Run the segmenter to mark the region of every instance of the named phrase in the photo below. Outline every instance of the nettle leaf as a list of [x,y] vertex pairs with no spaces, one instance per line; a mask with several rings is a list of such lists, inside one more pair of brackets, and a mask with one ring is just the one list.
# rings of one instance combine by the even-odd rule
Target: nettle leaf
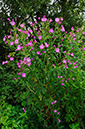
[[21,103],[23,107],[24,106],[26,105],[26,101],[24,101]]
[[16,52],[12,52],[8,54],[11,56],[14,56]]

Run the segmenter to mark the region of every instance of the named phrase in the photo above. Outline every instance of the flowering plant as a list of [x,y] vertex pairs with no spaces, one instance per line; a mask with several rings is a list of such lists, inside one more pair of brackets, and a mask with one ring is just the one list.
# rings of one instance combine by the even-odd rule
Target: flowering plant
[[[8,19],[10,23],[13,27],[14,28],[10,30],[10,35],[5,36],[3,39],[4,40],[6,45],[9,45],[9,48],[12,49],[13,53],[9,53],[7,56],[7,60],[2,62],[2,65],[8,64],[6,65],[13,67],[14,72],[13,76],[15,81],[17,85],[17,87],[24,87],[25,90],[23,95],[19,95],[22,102],[22,110],[27,113],[28,113],[28,109],[31,105],[33,110],[35,110],[38,116],[39,120],[39,121],[44,123],[44,127],[50,128],[53,127],[57,127],[61,128],[59,124],[63,123],[63,108],[66,106],[65,111],[67,110],[67,113],[66,120],[69,121],[77,119],[76,112],[73,118],[73,115],[74,111],[72,111],[71,116],[67,115],[69,114],[69,110],[68,108],[70,104],[68,101],[68,97],[70,100],[70,94],[74,96],[73,91],[75,92],[80,90],[81,89],[80,97],[84,87],[83,88],[84,78],[79,76],[83,75],[83,71],[81,70],[84,59],[85,53],[85,49],[83,41],[85,32],[84,32],[83,28],[77,28],[76,32],[75,30],[72,26],[70,33],[66,32],[64,27],[61,23],[63,20],[63,18],[55,18],[55,24],[54,28],[50,28],[50,24],[54,21],[51,19],[47,19],[45,15],[41,19],[41,25],[39,30],[37,26],[38,24],[36,20],[35,23],[30,22],[31,25],[33,29],[26,30],[25,27],[25,23],[19,24],[17,28],[14,20],[12,20]],[[77,97],[72,98],[72,102],[73,101],[79,96],[75,96]],[[66,105],[68,102],[67,107]]]

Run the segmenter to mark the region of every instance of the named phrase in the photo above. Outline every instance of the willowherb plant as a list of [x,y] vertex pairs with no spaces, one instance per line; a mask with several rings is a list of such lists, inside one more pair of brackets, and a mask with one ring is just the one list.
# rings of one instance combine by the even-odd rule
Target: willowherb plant
[[[10,23],[13,27],[14,28],[10,30],[10,35],[5,36],[3,39],[4,40],[6,45],[9,45],[9,48],[12,49],[13,53],[9,53],[9,55],[7,55],[7,60],[2,62],[2,65],[7,64],[8,66],[12,66],[14,70],[14,80],[19,84],[23,84],[23,87],[27,88],[26,89],[26,95],[24,98],[28,97],[27,102],[28,103],[22,103],[22,108],[24,112],[27,112],[30,104],[32,104],[33,109],[36,110],[37,114],[38,114],[39,120],[44,122],[44,126],[48,128],[53,127],[59,127],[59,123],[62,123],[61,117],[62,118],[61,109],[61,101],[64,101],[65,95],[68,90],[68,94],[70,94],[70,91],[74,88],[80,88],[79,83],[83,81],[80,77],[79,70],[81,70],[82,65],[84,61],[85,51],[85,46],[84,48],[85,43],[83,42],[85,33],[83,29],[84,28],[79,28],[78,27],[76,31],[72,26],[71,31],[72,32],[67,32],[62,24],[63,18],[55,18],[54,22],[55,26],[54,28],[50,28],[51,22],[53,22],[52,18],[48,20],[44,14],[43,18],[39,18],[37,19],[41,20],[40,29],[38,29],[38,23],[36,20],[35,23],[30,22],[30,26],[31,25],[33,29],[25,30],[25,23],[19,24],[17,28],[14,20],[12,20],[8,19]],[[84,88],[82,83],[80,84],[82,89]]]

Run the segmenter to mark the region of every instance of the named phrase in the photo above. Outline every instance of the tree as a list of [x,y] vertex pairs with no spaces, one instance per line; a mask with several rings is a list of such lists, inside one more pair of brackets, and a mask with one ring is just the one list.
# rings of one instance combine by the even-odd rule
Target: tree
[[[63,22],[64,25],[66,30],[69,31],[70,31],[70,29],[73,25],[74,27],[76,26],[80,27],[83,23],[84,6],[85,4],[84,0],[54,0],[54,1],[52,5],[50,4],[51,0],[10,0],[2,0],[1,4],[2,4],[0,12],[0,32],[1,30],[0,39],[0,44],[1,48],[0,55],[3,55],[3,58],[5,58],[5,54],[6,50],[4,47],[3,40],[3,38],[6,33],[6,36],[11,28],[11,27],[8,21],[7,20],[8,17],[10,17],[10,19],[15,19],[13,18],[17,17],[17,25],[20,22],[25,22],[26,27],[30,26],[29,21],[34,21],[34,19],[38,19],[38,17],[43,17],[43,15],[46,15],[47,19],[48,18],[54,19],[52,20],[55,21],[55,18],[58,17],[62,17],[64,19]],[[8,48],[7,51],[9,51]]]
[[70,29],[72,26],[77,27],[81,27],[84,22],[84,20],[85,20],[83,16],[85,11],[85,4],[84,0],[54,0],[53,4],[51,8],[52,11],[53,9],[53,13],[50,14],[53,15],[53,20],[56,16],[61,17],[63,17],[64,21],[63,19],[63,23],[67,31],[70,31]]

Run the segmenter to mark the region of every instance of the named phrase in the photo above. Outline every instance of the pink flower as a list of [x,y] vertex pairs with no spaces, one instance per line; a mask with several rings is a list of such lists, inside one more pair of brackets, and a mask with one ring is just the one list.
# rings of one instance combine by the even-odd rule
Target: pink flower
[[22,30],[17,28],[17,29],[20,33],[21,31]]
[[6,36],[4,36],[3,41],[7,40],[6,39]]
[[56,100],[53,102],[56,103],[58,101]]
[[60,18],[60,21],[63,21],[63,18]]
[[45,53],[47,51],[42,51],[42,53]]
[[66,53],[66,51],[62,51],[65,53]]
[[29,37],[30,37],[30,33],[27,31],[26,33],[28,36]]
[[59,48],[56,48],[56,53],[60,52],[59,51]]
[[27,44],[31,46],[33,45],[31,41]]
[[8,21],[10,21],[10,18],[7,18]]
[[50,23],[51,22],[54,20],[50,19]]
[[15,42],[15,44],[18,44],[18,39],[16,39]]
[[23,110],[25,109],[23,108],[22,108]]
[[12,42],[10,42],[11,47],[14,43]]
[[61,24],[60,20],[58,23],[59,24]]
[[79,67],[77,66],[79,65],[75,66],[73,67],[75,68]]
[[9,57],[10,57],[10,55],[6,56]]
[[34,43],[37,43],[36,39],[35,38]]
[[56,114],[61,114],[59,112]]
[[60,77],[63,78],[63,76]]
[[37,18],[40,20],[40,17]]
[[43,17],[42,19],[41,17],[41,21],[45,22],[46,20],[47,22],[47,18]]
[[24,24],[22,24],[19,26],[23,28],[24,26]]
[[73,62],[73,66],[74,65],[77,63]]
[[73,38],[74,42],[76,38]]
[[38,47],[41,49],[45,48],[44,47],[44,45],[42,44]]
[[24,70],[24,68],[21,69]]
[[76,32],[79,32],[79,30],[76,30]]
[[72,78],[73,81],[75,78]]
[[18,64],[18,68],[21,68],[20,64],[19,66]]
[[15,25],[15,22],[13,21],[9,23],[13,26]]
[[3,61],[2,64],[3,66],[5,63],[5,61]]
[[75,37],[75,36],[74,32],[72,36]]
[[10,61],[13,61],[15,59],[12,57],[10,57]]
[[71,30],[74,30],[74,27],[71,27]]
[[54,111],[55,112],[57,112],[56,108]]
[[[12,36],[8,35],[8,39],[10,39],[11,37]],[[13,39],[13,36],[12,38]]]
[[61,45],[57,46],[60,47],[61,47]]
[[37,21],[35,21],[35,24],[37,24]]
[[58,78],[60,78],[59,75]]
[[52,66],[55,66],[55,64],[52,64]]
[[63,25],[61,25],[61,30],[62,32],[66,30],[65,29]]
[[28,31],[31,33],[33,33],[33,31],[31,30]]
[[31,62],[27,63],[27,64],[28,68],[31,64]]
[[59,22],[59,18],[55,18],[55,22]]
[[29,56],[26,60],[28,64],[28,62],[31,62],[31,60]]
[[71,56],[73,56],[73,53],[71,53]]
[[37,55],[41,54],[39,53],[41,52],[37,51]]
[[43,19],[44,18],[47,16],[43,15]]
[[15,17],[15,20],[17,20],[17,17]]
[[66,60],[63,60],[63,63],[66,63]]
[[53,102],[50,103],[53,104]]
[[51,33],[55,32],[54,31],[52,27],[49,31]]
[[22,77],[26,77],[26,73],[22,73]]
[[45,47],[49,47],[49,44],[45,43]]
[[59,120],[58,118],[59,124],[61,122],[60,118]]
[[21,50],[23,47],[22,48],[19,44],[16,50],[17,51]]
[[85,48],[82,49],[85,51]]
[[68,66],[65,67],[68,69]]
[[25,31],[25,30],[23,30],[22,32],[24,35]]
[[85,32],[82,33],[84,36]]
[[41,40],[42,36],[38,36],[38,39]]
[[38,35],[39,35],[38,31],[37,34]]

